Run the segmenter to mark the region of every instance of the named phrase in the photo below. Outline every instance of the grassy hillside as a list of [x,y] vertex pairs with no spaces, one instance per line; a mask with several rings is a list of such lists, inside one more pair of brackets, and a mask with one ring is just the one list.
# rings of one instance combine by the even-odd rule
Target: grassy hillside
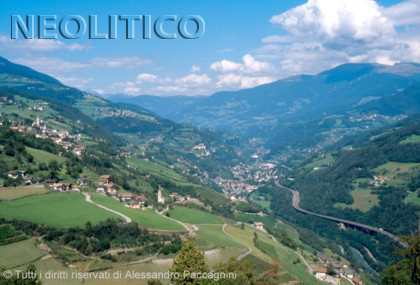
[[9,258],[0,258],[0,267],[9,268],[17,267],[17,266],[26,264],[30,262],[33,262],[41,257],[46,254],[35,245],[35,239],[34,238],[2,246],[0,246],[0,256],[4,257],[6,256]]
[[109,218],[120,219],[120,216],[116,215],[85,201],[85,197],[81,194],[59,193],[36,195],[15,200],[0,202],[0,216],[7,219],[13,219],[29,221],[57,227],[69,227],[76,226],[83,227],[89,221],[94,224]]
[[170,216],[175,219],[191,224],[223,224],[224,222],[222,218],[213,214],[205,212],[190,208],[175,206],[173,210],[170,212]]

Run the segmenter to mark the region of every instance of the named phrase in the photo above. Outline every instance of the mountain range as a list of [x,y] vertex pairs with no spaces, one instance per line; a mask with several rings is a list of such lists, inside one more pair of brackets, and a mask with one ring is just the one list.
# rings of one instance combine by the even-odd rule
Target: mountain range
[[[315,75],[299,75],[249,89],[219,92],[210,96],[194,97],[179,96],[169,97],[137,96],[111,96],[109,100],[128,102],[142,106],[177,122],[188,123],[203,128],[217,128],[238,134],[246,138],[262,138],[266,140],[266,146],[275,154],[279,154],[286,145],[302,148],[321,146],[328,142],[336,141],[348,134],[354,134],[353,130],[358,127],[362,129],[367,126],[353,123],[360,117],[374,114],[390,117],[414,114],[420,109],[420,65],[415,63],[400,63],[392,66],[376,64],[345,64]],[[382,125],[389,123],[386,119]]]

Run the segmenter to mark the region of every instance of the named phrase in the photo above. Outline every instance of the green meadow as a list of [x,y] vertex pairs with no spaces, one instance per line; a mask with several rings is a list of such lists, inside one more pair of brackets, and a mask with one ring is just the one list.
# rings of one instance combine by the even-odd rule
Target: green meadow
[[26,239],[28,240],[21,241],[6,245],[0,246],[0,267],[10,268],[25,264],[33,261],[38,259],[44,255],[45,253],[35,245],[35,239]]
[[50,194],[35,195],[13,200],[0,202],[0,217],[10,219],[24,220],[57,227],[69,227],[76,226],[83,227],[89,220],[93,225],[108,218],[121,219],[119,216],[100,208],[93,204],[86,202],[84,195],[73,193],[52,193]]
[[26,147],[27,152],[31,154],[34,158],[34,160],[38,163],[45,163],[47,164],[52,161],[55,160],[60,163],[65,162],[67,158],[57,155],[41,150],[35,149],[28,147]]
[[193,224],[223,224],[224,222],[222,218],[213,214],[201,211],[195,209],[177,206],[175,206],[173,210],[170,212],[170,216],[175,219],[186,223]]

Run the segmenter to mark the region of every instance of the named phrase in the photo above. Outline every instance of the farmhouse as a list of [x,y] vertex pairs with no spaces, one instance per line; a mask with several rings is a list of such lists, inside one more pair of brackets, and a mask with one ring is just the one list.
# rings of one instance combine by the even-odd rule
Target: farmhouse
[[36,183],[36,179],[32,177],[28,176],[24,176],[22,179],[24,180],[25,185],[31,185]]
[[75,187],[71,187],[70,186],[69,191],[74,192],[80,192],[80,188],[76,186]]
[[65,185],[62,183],[53,183],[51,186],[52,190],[57,192],[61,192],[66,190],[67,189]]
[[78,146],[74,148],[72,152],[76,155],[79,156],[80,156],[86,151],[86,147],[82,146]]
[[111,189],[107,189],[107,194],[109,194],[111,196],[117,196],[117,190],[113,188]]
[[201,143],[193,147],[194,150],[206,150],[206,148],[205,144]]
[[328,259],[328,258],[325,254],[321,252],[317,252],[317,256],[320,261],[325,264],[330,261]]
[[136,199],[132,199],[128,201],[127,204],[128,207],[138,209],[140,208],[140,205]]
[[171,193],[169,196],[175,201],[177,201],[178,200],[180,196],[179,197],[179,193],[175,192]]
[[265,227],[264,229],[264,224],[261,222],[254,222],[253,225],[255,228],[264,232],[266,232]]
[[327,268],[321,267],[316,267],[313,271],[315,275],[315,277],[319,280],[325,281],[325,280],[327,276]]
[[124,193],[123,195],[122,193],[121,201],[125,203],[129,203],[127,202],[129,201],[132,199],[133,195],[130,193]]
[[100,176],[100,181],[105,182],[103,183],[107,184],[109,183],[110,175],[104,175]]
[[105,188],[104,185],[99,185],[98,183],[96,190],[97,193],[101,193],[105,194],[106,190],[105,192]]
[[8,177],[14,179],[22,178],[26,175],[26,171],[24,170],[12,170],[14,171],[9,171],[8,173]]

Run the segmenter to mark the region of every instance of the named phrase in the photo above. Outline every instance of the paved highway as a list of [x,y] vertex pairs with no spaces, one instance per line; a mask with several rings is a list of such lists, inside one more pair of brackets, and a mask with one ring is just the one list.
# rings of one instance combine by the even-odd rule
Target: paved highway
[[365,229],[382,234],[400,243],[404,247],[409,247],[406,243],[400,240],[400,238],[380,228],[375,227],[347,220],[330,216],[315,213],[304,209],[299,206],[300,200],[300,196],[298,191],[289,188],[282,185],[276,180],[276,185],[281,188],[291,191],[293,195],[292,205],[295,210],[302,213],[311,215],[319,217],[324,219],[329,220],[348,225],[354,226],[360,228]]

